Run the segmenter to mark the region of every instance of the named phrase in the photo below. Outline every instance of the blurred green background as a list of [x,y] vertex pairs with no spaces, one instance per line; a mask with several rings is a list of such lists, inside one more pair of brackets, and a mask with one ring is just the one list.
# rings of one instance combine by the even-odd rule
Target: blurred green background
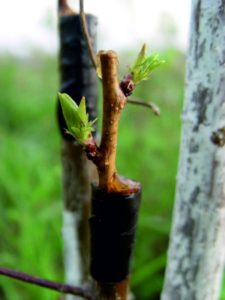
[[[1,92],[0,101],[0,215],[0,265],[54,280],[63,281],[62,245],[61,230],[62,221],[61,217],[62,209],[61,173],[60,156],[60,138],[56,122],[55,106],[59,80],[57,58],[33,50],[31,57],[24,59],[5,55],[0,57],[0,88]],[[126,107],[122,114],[119,133],[118,158],[118,169],[121,174],[140,181],[143,186],[143,195],[131,282],[133,291],[136,295],[136,299],[142,300],[159,299],[159,294],[162,287],[174,195],[181,121],[180,116],[182,106],[184,82],[184,54],[172,48],[162,51],[161,56],[166,59],[167,63],[153,74],[151,80],[143,83],[137,88],[135,96],[155,102],[161,109],[161,117],[155,117],[148,109],[131,105]],[[59,299],[59,295],[54,292],[24,284],[6,278],[0,277],[0,300],[54,300]],[[132,51],[128,53],[120,53],[120,61],[132,62],[134,55]]]

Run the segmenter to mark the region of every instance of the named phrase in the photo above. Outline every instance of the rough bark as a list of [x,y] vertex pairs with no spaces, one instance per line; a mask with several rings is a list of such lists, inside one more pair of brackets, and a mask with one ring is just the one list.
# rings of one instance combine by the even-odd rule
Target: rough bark
[[215,300],[219,299],[221,281],[224,269],[225,253],[225,148],[211,142],[211,133],[225,126],[225,12],[225,0],[193,0],[191,21],[190,44],[187,57],[186,92],[183,116],[183,124],[181,148],[174,214],[169,250],[167,267],[164,286],[161,299],[166,300]]

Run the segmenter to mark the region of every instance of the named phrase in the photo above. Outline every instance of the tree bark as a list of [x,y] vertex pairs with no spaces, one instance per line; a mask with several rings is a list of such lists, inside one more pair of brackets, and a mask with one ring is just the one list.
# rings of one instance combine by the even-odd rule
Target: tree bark
[[[66,126],[59,103],[58,104],[58,118],[59,126],[62,136],[62,151],[63,183],[64,201],[63,224],[64,255],[65,275],[65,279],[66,283],[79,286],[89,279],[89,239],[88,220],[90,207],[91,193],[91,189],[90,182],[97,178],[97,174],[95,166],[87,160],[86,156],[81,146],[76,143],[72,137],[65,132]],[[60,65],[61,85],[60,91],[69,94],[78,104],[84,95],[86,99],[87,110],[91,120],[95,119],[97,114],[97,77],[90,60],[83,34],[79,15],[75,13],[71,14],[71,10],[68,6],[66,1],[61,1],[63,10],[59,8],[60,53],[59,60]],[[97,20],[95,16],[87,15],[87,25],[94,48],[96,47],[96,30]],[[67,294],[66,299],[68,300],[81,299],[78,297]]]
[[161,298],[163,300],[219,300],[221,281],[224,269],[225,255],[225,148],[213,144],[211,140],[212,133],[225,126],[225,40],[225,0],[193,0],[192,5],[190,40],[190,45],[187,56],[186,91],[184,109],[182,117],[183,123],[181,149],[179,166],[173,224],[172,228],[164,287]]
[[97,283],[95,287],[96,293],[97,291],[96,298],[96,299],[101,300],[128,300],[129,294],[129,280],[127,279],[124,280],[118,283],[106,284],[108,283]]

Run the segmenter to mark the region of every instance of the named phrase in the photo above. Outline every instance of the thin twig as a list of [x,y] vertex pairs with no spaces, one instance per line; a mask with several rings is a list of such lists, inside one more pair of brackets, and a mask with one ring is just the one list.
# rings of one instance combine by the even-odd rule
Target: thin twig
[[32,276],[28,274],[9,269],[0,267],[0,275],[1,275],[19,280],[28,283],[43,287],[63,293],[68,294],[79,296],[85,299],[91,300],[93,299],[89,292],[83,288],[81,287],[77,287],[69,285],[51,281],[36,277]]
[[80,5],[80,14],[82,29],[87,45],[90,58],[92,62],[94,68],[97,69],[97,61],[95,52],[92,46],[92,44],[88,31],[86,19],[84,12],[84,5],[83,0],[81,0],[79,1]]
[[127,103],[138,105],[144,106],[150,108],[155,115],[160,116],[160,111],[159,107],[155,104],[151,102],[146,102],[141,100],[133,99],[127,99]]

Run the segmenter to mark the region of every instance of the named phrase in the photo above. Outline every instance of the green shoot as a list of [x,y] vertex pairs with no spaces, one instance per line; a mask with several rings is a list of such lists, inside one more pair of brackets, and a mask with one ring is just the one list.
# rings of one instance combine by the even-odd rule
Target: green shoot
[[130,70],[134,84],[139,84],[141,81],[149,79],[150,76],[153,70],[164,64],[165,62],[166,61],[162,60],[158,54],[151,54],[150,56],[146,56],[147,48],[146,44],[144,44],[136,59],[134,63],[130,68]]
[[88,115],[86,112],[86,107],[85,98],[83,97],[80,102],[79,107],[68,94],[62,93],[58,93],[59,100],[61,104],[62,109],[64,118],[66,122],[68,129],[68,133],[69,133],[76,139],[78,143],[82,145],[86,145],[89,141],[91,134],[94,130],[92,126],[96,120],[92,121],[88,121]]

